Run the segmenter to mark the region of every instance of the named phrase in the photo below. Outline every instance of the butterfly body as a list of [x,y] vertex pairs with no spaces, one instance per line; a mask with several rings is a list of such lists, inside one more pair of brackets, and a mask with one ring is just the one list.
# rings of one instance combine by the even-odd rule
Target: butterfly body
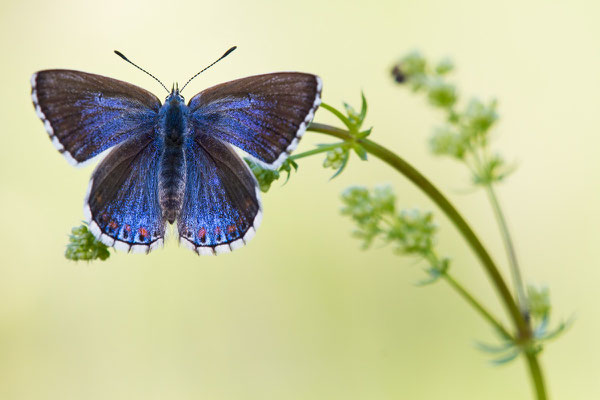
[[186,170],[185,146],[192,140],[189,128],[189,110],[184,102],[184,98],[174,89],[161,108],[158,115],[158,134],[162,149],[160,157],[159,182],[159,203],[161,207],[163,216],[171,225],[175,221],[182,207],[185,188]]
[[107,155],[94,170],[84,202],[84,213],[92,233],[102,242],[119,250],[147,253],[163,244],[166,223],[176,224],[180,244],[200,254],[217,254],[234,250],[246,244],[254,235],[262,219],[262,208],[256,180],[244,161],[235,152],[231,146],[236,146],[267,168],[277,169],[296,147],[320,103],[322,82],[316,75],[286,72],[253,76],[224,83],[198,93],[187,103],[175,87],[162,105],[156,96],[134,85],[103,76],[69,70],[46,70],[34,74],[31,80],[33,105],[54,146],[72,165],[81,165],[107,150]]

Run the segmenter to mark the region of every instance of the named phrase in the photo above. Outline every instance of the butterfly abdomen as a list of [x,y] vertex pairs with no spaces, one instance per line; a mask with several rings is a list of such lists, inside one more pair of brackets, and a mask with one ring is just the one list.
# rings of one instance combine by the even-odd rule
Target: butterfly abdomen
[[161,207],[164,219],[172,224],[177,218],[182,207],[185,189],[186,173],[186,162],[184,150],[185,133],[187,128],[187,118],[185,114],[185,105],[177,99],[174,98],[166,102],[161,113],[161,121],[160,125],[163,150],[160,157],[159,178],[158,182],[159,196],[159,203]]

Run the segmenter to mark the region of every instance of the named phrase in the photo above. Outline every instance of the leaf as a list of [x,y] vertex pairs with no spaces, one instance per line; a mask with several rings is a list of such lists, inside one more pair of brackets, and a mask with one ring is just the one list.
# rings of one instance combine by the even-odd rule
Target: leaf
[[556,338],[562,334],[568,329],[572,326],[573,322],[574,322],[572,317],[571,319],[567,321],[563,321],[553,330],[547,333],[539,339],[545,341],[552,340]]
[[518,350],[512,350],[514,351],[510,352],[505,356],[491,361],[494,365],[503,365],[508,363],[516,359],[520,353],[520,351]]
[[353,130],[353,125],[350,120],[339,111],[333,107],[323,102],[322,102],[320,106],[333,114],[344,123],[349,130]]
[[359,121],[361,122],[357,125],[356,129],[359,130],[363,123],[366,116],[367,110],[367,102],[365,97],[364,92],[361,91],[361,111],[359,117]]
[[480,350],[484,352],[494,354],[503,353],[516,346],[511,342],[504,342],[503,344],[499,345],[492,345],[477,341],[476,340],[475,345],[479,350]]
[[372,127],[364,131],[359,132],[356,136],[357,139],[362,139],[368,137],[371,133],[373,128]]
[[352,147],[361,160],[366,161],[367,161],[367,152],[364,148],[363,146],[358,143],[354,142]]
[[421,280],[416,283],[415,282],[415,286],[421,287],[425,286],[430,285],[437,282],[443,275],[442,273],[436,270],[431,268],[428,268],[424,270],[431,276],[429,278]]

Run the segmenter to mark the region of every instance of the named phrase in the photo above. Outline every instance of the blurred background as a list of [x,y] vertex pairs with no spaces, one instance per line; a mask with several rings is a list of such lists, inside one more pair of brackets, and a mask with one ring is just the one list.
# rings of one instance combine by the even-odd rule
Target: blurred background
[[[235,44],[239,50],[191,83],[186,98],[208,86],[239,77],[281,70],[297,70],[318,74],[324,79],[324,101],[339,107],[344,100],[358,106],[363,89],[371,107],[365,124],[375,126],[371,138],[395,150],[433,180],[461,210],[490,249],[508,279],[507,263],[493,215],[483,191],[469,192],[469,175],[460,164],[430,156],[426,140],[443,115],[391,80],[389,69],[400,56],[416,48],[433,60],[449,55],[458,67],[453,77],[464,97],[498,98],[501,119],[495,130],[493,146],[520,167],[498,190],[512,229],[526,282],[550,286],[555,319],[577,317],[572,330],[547,347],[541,358],[552,399],[600,399],[599,215],[600,75],[600,5],[591,1],[276,1],[167,2],[163,1],[7,1],[0,2],[1,95],[0,197],[2,258],[0,262],[0,398],[5,399],[509,399],[532,398],[528,374],[522,359],[502,367],[491,366],[489,356],[473,348],[476,341],[495,342],[491,329],[443,282],[419,289],[423,266],[379,246],[365,253],[351,236],[353,224],[339,214],[341,190],[351,185],[392,184],[401,206],[434,210],[440,227],[439,250],[453,257],[452,271],[506,321],[506,316],[481,268],[453,226],[414,186],[375,159],[367,163],[352,159],[346,172],[331,182],[319,156],[300,161],[300,169],[284,187],[279,182],[263,197],[265,214],[261,228],[248,246],[231,254],[202,259],[173,241],[150,255],[113,254],[107,262],[73,263],[62,256],[70,229],[83,219],[82,202],[93,166],[75,170],[53,148],[31,105],[29,77],[39,69],[66,68],[96,73],[131,82],[164,97],[161,86],[111,53],[116,48],[169,85],[184,81]],[[299,152],[331,139],[309,132],[299,147]],[[315,121],[335,123],[322,109]]]

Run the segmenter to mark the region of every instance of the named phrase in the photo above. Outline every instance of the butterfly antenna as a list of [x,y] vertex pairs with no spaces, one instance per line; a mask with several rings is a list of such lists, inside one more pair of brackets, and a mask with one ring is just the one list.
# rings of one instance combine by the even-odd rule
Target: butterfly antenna
[[227,56],[237,48],[237,46],[233,46],[222,55],[221,57],[205,68],[203,69],[188,80],[180,90],[180,92],[196,77],[202,73]]
[[134,63],[127,58],[120,52],[116,50],[114,50],[115,54],[116,54],[124,60],[147,74],[153,78],[162,85],[163,88],[169,93],[171,93],[169,91],[163,83],[157,78],[156,77]]

